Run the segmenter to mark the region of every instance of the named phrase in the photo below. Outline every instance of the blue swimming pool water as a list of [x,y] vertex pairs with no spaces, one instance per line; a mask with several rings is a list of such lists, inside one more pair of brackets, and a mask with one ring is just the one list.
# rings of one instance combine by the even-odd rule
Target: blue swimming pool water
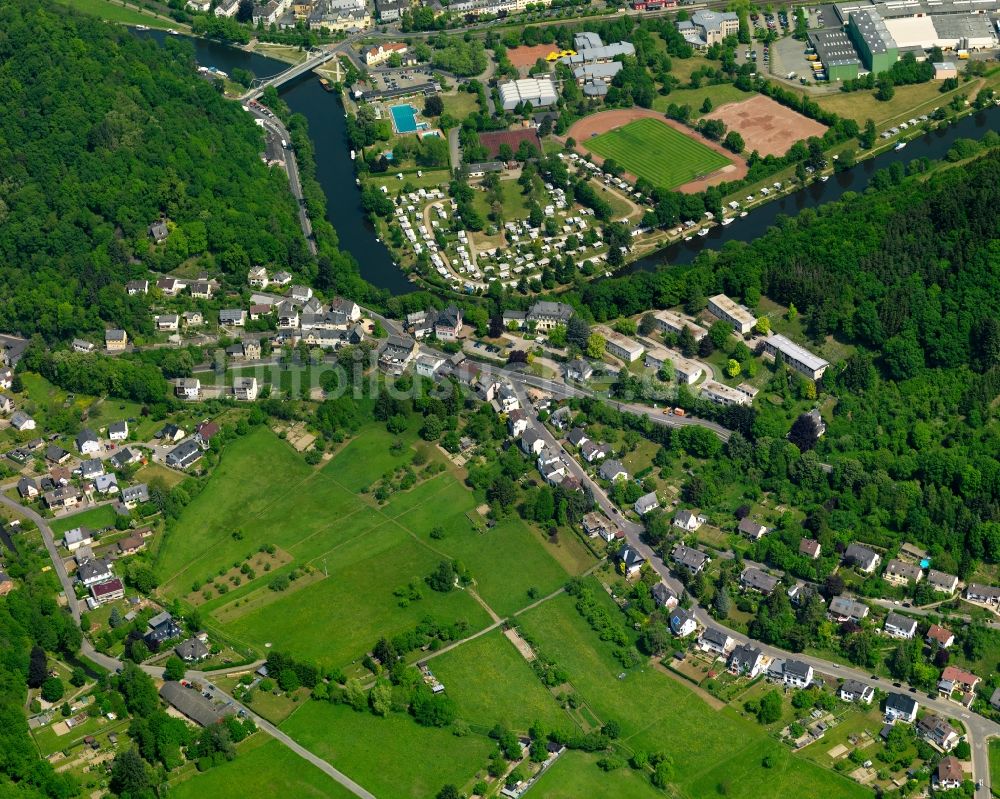
[[416,131],[418,128],[415,116],[417,110],[409,104],[391,106],[390,111],[392,115],[396,129],[398,133],[408,133]]

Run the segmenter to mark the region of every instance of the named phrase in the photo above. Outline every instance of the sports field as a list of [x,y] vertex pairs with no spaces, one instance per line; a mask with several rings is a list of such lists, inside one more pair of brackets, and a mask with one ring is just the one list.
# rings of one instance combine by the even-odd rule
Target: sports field
[[694,139],[655,119],[642,118],[582,142],[586,148],[606,159],[611,158],[626,170],[637,177],[647,179],[655,186],[668,189],[676,187],[730,164],[730,159]]

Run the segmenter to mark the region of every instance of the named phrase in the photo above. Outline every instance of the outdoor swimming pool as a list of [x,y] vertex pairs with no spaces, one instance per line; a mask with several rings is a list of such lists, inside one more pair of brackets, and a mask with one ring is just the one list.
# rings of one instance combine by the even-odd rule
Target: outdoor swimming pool
[[390,107],[390,112],[392,116],[397,133],[408,133],[415,132],[419,127],[416,121],[416,109],[411,105],[405,104]]

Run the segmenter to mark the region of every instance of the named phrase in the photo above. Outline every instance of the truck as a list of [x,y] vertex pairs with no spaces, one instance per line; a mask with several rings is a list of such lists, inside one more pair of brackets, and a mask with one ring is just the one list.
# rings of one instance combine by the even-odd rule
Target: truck
[[969,53],[967,49],[957,49],[957,55],[960,60],[969,60]]
[[679,407],[675,407],[674,410],[674,415],[681,417],[684,417],[686,414],[684,409]]

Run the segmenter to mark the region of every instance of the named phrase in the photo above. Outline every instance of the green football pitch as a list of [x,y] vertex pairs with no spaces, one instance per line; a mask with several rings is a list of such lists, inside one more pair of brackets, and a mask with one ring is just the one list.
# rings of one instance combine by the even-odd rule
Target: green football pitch
[[653,118],[643,118],[592,138],[583,143],[587,149],[606,159],[610,158],[627,171],[639,178],[644,178],[657,187],[671,189],[712,172],[731,162],[726,157],[665,123]]

